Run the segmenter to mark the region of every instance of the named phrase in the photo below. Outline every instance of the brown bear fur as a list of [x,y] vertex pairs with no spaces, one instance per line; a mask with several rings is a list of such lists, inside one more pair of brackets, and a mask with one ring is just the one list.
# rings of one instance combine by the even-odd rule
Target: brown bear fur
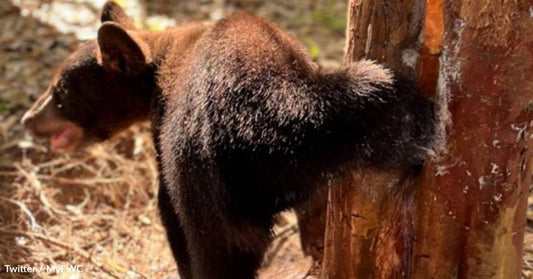
[[97,40],[86,42],[61,66],[50,87],[23,119],[25,126],[41,135],[53,135],[63,143],[59,149],[71,150],[106,139],[136,122],[147,118],[151,120],[160,173],[160,210],[182,279],[254,278],[265,250],[270,243],[273,218],[278,212],[301,204],[330,179],[347,170],[366,168],[409,168],[422,164],[433,142],[435,126],[433,104],[420,94],[413,83],[370,61],[362,61],[332,73],[326,73],[313,63],[300,45],[283,31],[261,19],[245,13],[238,13],[216,22],[190,24],[161,32],[138,31],[117,4],[109,1],[104,8]]

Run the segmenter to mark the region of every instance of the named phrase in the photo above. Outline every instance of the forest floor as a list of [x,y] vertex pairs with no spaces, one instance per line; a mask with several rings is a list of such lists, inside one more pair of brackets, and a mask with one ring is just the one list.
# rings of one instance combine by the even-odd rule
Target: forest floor
[[[108,142],[76,154],[59,156],[48,153],[47,143],[25,133],[19,123],[22,114],[47,87],[55,68],[82,40],[96,37],[99,9],[106,0],[0,0],[0,278],[176,278],[177,273],[157,211],[157,175],[150,132],[147,124],[137,125]],[[343,54],[346,6],[343,1],[322,0],[274,1],[184,1],[162,0],[117,0],[135,20],[141,26],[155,30],[194,20],[218,19],[238,9],[243,9],[266,18],[288,30],[306,46],[314,58],[327,69],[340,66]],[[300,250],[298,231],[293,213],[286,213],[276,228],[276,238],[266,257],[260,278],[278,279],[306,278],[312,263],[311,259],[304,257]],[[83,273],[67,272],[60,273],[48,272],[22,274],[6,273],[4,264],[37,266],[44,265],[83,265]],[[533,278],[533,227],[528,225],[525,243],[524,278]],[[527,215],[533,223],[533,210]]]

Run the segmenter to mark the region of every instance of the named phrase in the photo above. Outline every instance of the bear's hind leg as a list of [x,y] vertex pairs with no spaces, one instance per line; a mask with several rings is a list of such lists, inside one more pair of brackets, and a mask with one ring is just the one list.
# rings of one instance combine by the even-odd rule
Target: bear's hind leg
[[257,272],[262,262],[264,254],[271,240],[270,228],[268,226],[262,227],[242,225],[238,228],[232,227],[231,229],[218,227],[221,223],[214,218],[210,220],[195,219],[201,222],[195,222],[194,229],[191,225],[187,230],[194,277],[196,279],[252,279],[256,278]]
[[312,256],[313,260],[318,263],[322,262],[324,247],[324,242],[326,218],[328,191],[328,187],[324,186],[316,190],[313,194],[310,200],[304,202],[296,206],[294,209],[298,219],[298,225],[300,232],[300,239],[303,252],[308,255]]
[[167,236],[173,255],[178,267],[178,271],[181,279],[193,279],[191,268],[190,259],[182,226],[176,213],[173,207],[169,196],[164,184],[161,183],[159,191],[159,207],[163,225],[166,230]]

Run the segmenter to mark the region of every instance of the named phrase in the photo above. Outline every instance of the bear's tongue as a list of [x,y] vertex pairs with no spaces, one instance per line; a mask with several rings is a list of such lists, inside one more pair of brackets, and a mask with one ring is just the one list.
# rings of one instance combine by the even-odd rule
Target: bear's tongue
[[76,133],[74,127],[69,126],[59,131],[55,133],[54,133],[50,141],[51,149],[55,151],[62,150],[68,147],[75,141]]

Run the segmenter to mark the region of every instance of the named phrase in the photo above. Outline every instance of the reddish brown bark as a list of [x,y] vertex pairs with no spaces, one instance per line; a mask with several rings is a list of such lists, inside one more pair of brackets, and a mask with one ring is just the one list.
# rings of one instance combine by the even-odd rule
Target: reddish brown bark
[[418,67],[419,51],[422,41],[420,37],[424,22],[425,1],[419,0],[349,0],[347,39],[347,51],[345,59],[346,63],[364,58],[370,58],[381,62],[385,62],[392,68],[402,72],[409,77],[414,78]]
[[533,98],[533,23],[530,12],[532,1],[493,1],[479,0],[471,1],[449,0],[445,6],[445,36],[438,92],[443,116],[450,115],[445,154],[427,166],[417,188],[417,241],[414,248],[413,278],[520,278],[521,255],[526,217],[526,203],[531,176],[530,152],[531,142],[529,134],[531,123],[529,103]]
[[[410,264],[409,252],[412,245],[412,211],[414,204],[410,189],[413,183],[404,170],[386,172],[366,170],[349,174],[331,187],[328,210],[323,269],[323,277],[336,279],[363,278],[400,278],[408,272]],[[414,79],[419,66],[419,54],[421,33],[423,24],[425,0],[401,1],[364,0],[350,2],[346,63],[367,57],[384,63]]]
[[[438,18],[442,0],[429,0],[429,14],[437,15],[436,21],[426,20],[426,25],[436,24],[432,32],[434,41],[426,34],[426,52],[434,55],[439,53],[439,34],[445,33],[437,84],[435,70],[438,64],[435,59],[426,64],[422,63],[422,74],[428,82],[422,84],[426,92],[437,92],[438,113],[442,123],[437,149],[440,153],[426,165],[421,175],[414,177],[400,170],[396,172],[368,171],[350,174],[331,187],[328,213],[323,272],[324,278],[444,278],[520,278],[520,271],[527,198],[532,169],[529,150],[532,144],[530,130],[533,125],[531,112],[533,96],[533,21],[531,1],[461,0],[444,1],[443,26]],[[402,26],[419,26],[408,21],[421,19],[412,15],[422,3],[410,1],[378,1],[350,0],[347,62],[366,56],[387,63],[396,69],[413,76],[418,64],[404,63],[402,49],[418,49],[419,44],[411,32],[406,32]],[[396,15],[388,10],[394,6]],[[392,191],[384,190],[395,184]]]
[[421,58],[419,72],[419,76],[420,85],[424,92],[429,96],[433,96],[437,87],[437,82],[439,74],[439,58],[442,50],[442,46],[444,27],[443,0],[433,0],[427,1],[423,37],[423,41],[421,53]]
[[[389,221],[390,226],[381,226],[383,222],[381,211],[381,206],[386,198],[388,186],[402,176],[401,171],[388,173],[375,171],[367,171],[365,172],[354,172],[341,179],[330,188],[330,195],[328,210],[323,273],[323,278],[389,278],[379,276],[379,274],[396,274],[401,273],[401,263],[397,260],[394,252],[396,244],[380,238],[386,234],[381,228],[387,228],[392,235],[399,235],[398,227],[393,225],[396,221],[391,213]],[[391,212],[397,213],[395,203],[391,203]],[[375,241],[382,241],[381,245],[376,245]]]

